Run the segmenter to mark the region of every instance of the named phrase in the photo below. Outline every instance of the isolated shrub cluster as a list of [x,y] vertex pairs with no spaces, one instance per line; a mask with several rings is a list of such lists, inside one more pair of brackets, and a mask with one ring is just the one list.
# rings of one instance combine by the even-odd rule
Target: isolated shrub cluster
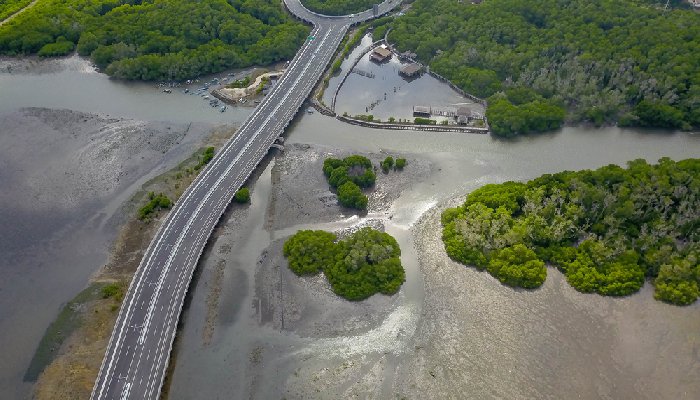
[[159,210],[164,209],[168,209],[172,206],[172,202],[166,195],[162,193],[156,194],[154,192],[150,192],[148,196],[149,202],[139,209],[138,214],[138,219],[144,220],[148,218]]
[[337,294],[349,300],[361,300],[378,293],[389,295],[396,293],[405,280],[405,272],[400,261],[400,248],[395,239],[389,234],[370,228],[364,228],[352,234],[347,239],[338,241],[335,234],[319,230],[301,230],[284,243],[284,254],[288,260],[290,269],[298,275],[313,275],[322,271],[330,283],[333,291]]
[[353,155],[342,159],[330,158],[324,159],[323,171],[331,187],[337,189],[339,203],[343,206],[360,210],[365,210],[367,207],[367,198],[362,192],[362,188],[367,188],[373,186],[376,180],[376,174],[374,173],[371,161],[365,157],[357,155]]

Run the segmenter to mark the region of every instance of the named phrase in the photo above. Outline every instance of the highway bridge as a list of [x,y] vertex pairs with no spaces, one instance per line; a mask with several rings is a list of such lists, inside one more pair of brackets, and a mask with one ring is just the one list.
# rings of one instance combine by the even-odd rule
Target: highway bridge
[[[371,10],[346,17],[334,17],[315,14],[304,8],[298,0],[283,0],[286,6],[296,17],[313,24],[312,40],[308,40],[298,52],[277,84],[235,134],[223,147],[182,196],[163,222],[148,248],[133,278],[123,302],[92,392],[91,399],[157,399],[160,394],[169,360],[178,322],[191,278],[210,235],[235,193],[245,182],[298,111],[321,76],[350,26],[376,16]],[[387,12],[397,4],[398,0],[381,3],[377,16]]]

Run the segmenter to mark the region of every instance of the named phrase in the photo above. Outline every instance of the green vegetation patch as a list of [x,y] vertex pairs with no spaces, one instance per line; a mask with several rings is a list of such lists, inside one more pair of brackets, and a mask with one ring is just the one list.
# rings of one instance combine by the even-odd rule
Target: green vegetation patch
[[[502,92],[502,96],[490,100],[487,112],[495,134],[509,135],[555,128],[562,123],[562,109],[568,110],[567,119],[573,122],[589,121],[598,125],[608,123],[690,130],[700,127],[700,14],[686,9],[663,10],[664,1],[640,0],[541,0],[489,0],[477,5],[451,0],[416,0],[407,14],[394,20],[388,38],[401,51],[412,50],[432,69],[467,92],[483,98]],[[528,88],[537,95],[523,100],[511,91],[517,88]],[[686,5],[684,1],[674,0],[676,6]]]
[[240,189],[235,193],[234,197],[234,201],[237,203],[242,204],[246,204],[250,202],[250,189],[245,187]]
[[343,59],[345,59],[355,47],[359,44],[367,29],[367,25],[365,25],[358,28],[354,34],[350,37],[346,36],[341,44],[342,50],[339,56],[333,64],[330,70],[330,74],[333,75],[339,71],[342,64]]
[[172,202],[169,197],[162,193],[156,195],[154,192],[150,192],[148,196],[149,201],[144,206],[139,209],[138,214],[138,219],[145,220],[149,218],[155,213],[160,210],[164,209],[168,209],[172,206]]
[[[486,113],[493,134],[498,136],[511,137],[518,134],[534,132],[542,132],[559,128],[563,125],[566,114],[565,109],[553,99],[545,99],[534,91],[527,88],[510,89],[496,94],[488,98],[488,107]],[[529,96],[524,98],[519,96],[523,92],[528,92]]]
[[373,186],[376,180],[376,175],[373,170],[372,162],[368,158],[357,155],[353,155],[342,159],[328,158],[324,160],[323,171],[331,187],[338,189],[338,197],[340,204],[346,207],[362,210],[366,209],[368,200],[362,192],[361,188],[367,188]]
[[388,156],[380,163],[381,169],[382,167],[383,172],[388,173],[391,168],[394,167],[394,161],[393,157],[389,156]]
[[0,21],[1,21],[6,19],[31,3],[31,0],[2,0],[0,3]]
[[301,3],[310,10],[325,15],[347,15],[364,11],[372,8],[373,5],[382,2],[379,0],[301,0]]
[[109,75],[119,78],[146,80],[182,80],[229,69],[257,65],[265,65],[292,58],[308,34],[309,28],[293,20],[275,0],[210,0],[206,1],[158,0],[137,1],[125,0],[44,0],[0,28],[0,55],[35,54],[51,56],[70,54],[75,48],[82,56],[88,56]]
[[290,269],[298,275],[313,275],[322,270],[335,293],[349,300],[362,300],[378,293],[389,295],[396,293],[405,280],[405,272],[400,261],[400,248],[395,239],[389,234],[367,227],[359,230],[344,240],[336,241],[336,235],[325,231],[299,231],[284,243],[284,255],[288,258]]
[[[24,376],[24,380],[34,382],[48,365],[53,361],[63,343],[76,329],[80,327],[82,320],[81,312],[87,307],[87,303],[104,297],[105,288],[113,286],[123,293],[124,289],[122,284],[109,284],[97,283],[91,285],[74,297],[71,301],[64,305],[57,317],[47,328],[27,369]],[[112,289],[107,289],[110,293]]]
[[414,119],[414,123],[418,125],[435,125],[437,124],[436,120],[434,120],[427,118],[417,117]]
[[643,160],[630,161],[627,170],[613,164],[599,169],[544,175],[526,183],[510,182],[486,185],[469,194],[462,206],[445,210],[442,215],[443,241],[448,255],[458,262],[486,270],[505,284],[516,287],[537,288],[546,280],[545,261],[559,267],[573,287],[582,292],[618,296],[627,295],[639,291],[646,278],[651,278],[656,286],[655,298],[672,304],[684,305],[693,303],[699,295],[700,275],[700,159],[690,159],[677,162],[663,157],[657,165],[649,165]]
[[337,190],[338,202],[345,207],[361,210],[366,210],[368,202],[368,198],[363,193],[360,187],[353,182],[349,181],[341,185]]
[[200,156],[199,155],[199,160],[198,164],[194,166],[195,171],[199,170],[206,165],[213,159],[215,152],[215,148],[213,147],[207,147],[207,149],[206,147]]
[[250,85],[252,81],[250,76],[247,76],[242,79],[238,79],[227,85],[225,86],[228,88],[246,88]]

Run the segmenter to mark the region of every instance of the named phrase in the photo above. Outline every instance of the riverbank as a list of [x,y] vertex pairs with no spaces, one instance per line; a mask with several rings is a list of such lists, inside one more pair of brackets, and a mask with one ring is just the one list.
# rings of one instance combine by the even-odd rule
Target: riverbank
[[[45,367],[36,384],[34,395],[36,399],[72,399],[89,397],[117,316],[122,297],[141,260],[142,256],[166,213],[161,211],[156,217],[148,221],[139,220],[136,210],[145,203],[149,192],[163,193],[172,199],[176,200],[196,177],[203,148],[174,168],[144,184],[141,188],[124,207],[126,219],[111,250],[110,261],[91,278],[89,288],[85,290],[90,296],[81,295],[66,305],[73,313],[72,333],[44,341],[37,351],[38,355],[50,353],[50,357],[36,357],[31,367],[38,371]],[[219,147],[231,136],[233,129],[213,131],[202,145]],[[47,334],[65,329],[63,320],[59,319],[47,330]],[[108,296],[103,289],[106,285],[114,285],[119,288],[116,295]]]

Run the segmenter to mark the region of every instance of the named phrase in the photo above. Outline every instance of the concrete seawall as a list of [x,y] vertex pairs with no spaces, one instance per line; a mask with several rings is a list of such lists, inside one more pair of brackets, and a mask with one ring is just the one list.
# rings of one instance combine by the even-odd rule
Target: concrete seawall
[[377,129],[404,130],[429,131],[436,132],[455,132],[468,133],[485,134],[489,132],[488,128],[483,128],[455,125],[430,125],[408,124],[385,123],[362,121],[344,116],[336,115],[336,119],[354,125],[362,126]]

